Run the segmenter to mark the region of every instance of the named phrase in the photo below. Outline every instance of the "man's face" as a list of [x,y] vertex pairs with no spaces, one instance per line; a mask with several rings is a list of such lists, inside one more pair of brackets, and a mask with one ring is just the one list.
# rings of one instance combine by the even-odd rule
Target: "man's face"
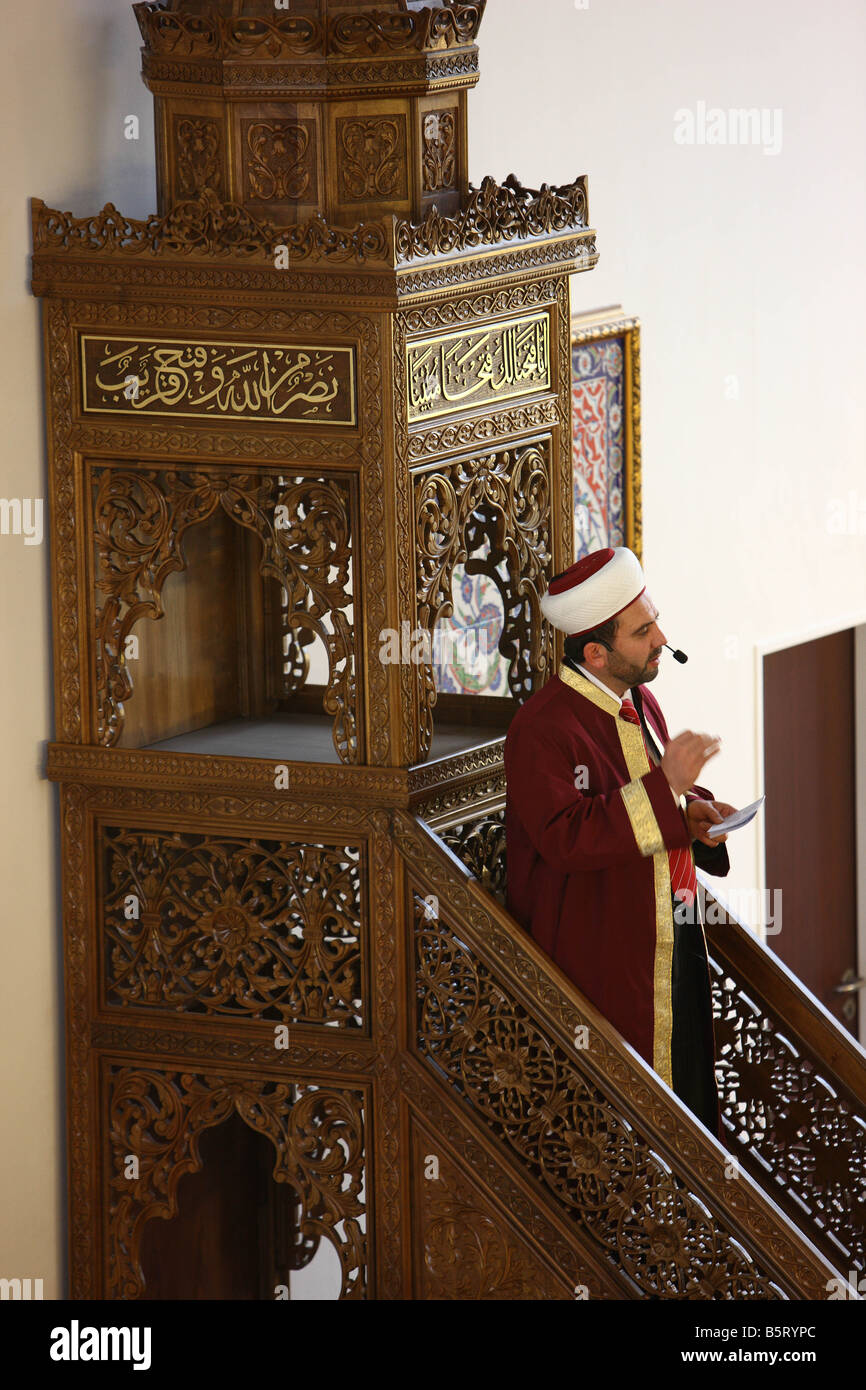
[[[586,664],[603,679],[610,679],[610,683],[622,685],[623,690],[654,680],[659,670],[661,653],[667,639],[657,623],[658,611],[646,591],[617,618],[617,631],[611,645],[614,649],[610,652],[599,644],[590,644],[585,651]],[[596,652],[603,660],[597,664],[595,657]]]

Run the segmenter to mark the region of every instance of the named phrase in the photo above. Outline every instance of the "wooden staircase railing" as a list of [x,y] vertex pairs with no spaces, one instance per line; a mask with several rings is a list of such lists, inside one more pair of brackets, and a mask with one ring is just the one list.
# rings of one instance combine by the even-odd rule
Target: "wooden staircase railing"
[[713,986],[719,1086],[723,1124],[727,1142],[742,1164],[826,1256],[854,1276],[866,1273],[866,1054],[781,961],[706,891],[705,923]]
[[[651,1069],[577,990],[449,848],[417,815],[396,811],[392,824],[402,871],[407,962],[416,986],[415,1012],[409,1014],[402,1072],[402,1091],[465,1180],[481,1181],[519,1221],[519,1233],[543,1258],[554,1296],[568,1297],[572,1285],[593,1298],[728,1299],[825,1299],[840,1277],[840,1263],[827,1258],[746,1169],[696,1121]],[[487,805],[476,829],[492,850],[498,844],[497,808]],[[470,854],[479,854],[479,836],[452,824],[450,836]],[[473,822],[470,808],[461,811],[463,828]]]
[[[830,1262],[845,1272],[845,1286],[851,1296],[866,1265],[866,1054],[776,956],[714,899],[707,876],[699,873],[713,988],[719,1083],[724,1138],[732,1157]],[[466,795],[459,813],[452,807],[433,812],[430,821],[453,852],[504,909],[506,866],[503,783],[497,787],[490,778],[476,807]],[[513,930],[526,936],[506,912]]]

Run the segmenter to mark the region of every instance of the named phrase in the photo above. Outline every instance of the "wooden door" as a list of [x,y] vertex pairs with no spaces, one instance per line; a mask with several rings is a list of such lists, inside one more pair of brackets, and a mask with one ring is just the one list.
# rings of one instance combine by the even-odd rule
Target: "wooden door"
[[858,975],[856,851],[854,631],[850,629],[768,655],[764,659],[764,736],[766,887],[782,891],[782,931],[768,938],[769,945],[836,1018],[857,1037],[859,992],[838,993],[838,985]]

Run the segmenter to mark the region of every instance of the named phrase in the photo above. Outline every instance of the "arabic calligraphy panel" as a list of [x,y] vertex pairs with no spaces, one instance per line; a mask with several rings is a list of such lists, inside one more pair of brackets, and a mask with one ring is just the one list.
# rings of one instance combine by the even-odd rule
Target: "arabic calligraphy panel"
[[408,415],[410,422],[425,420],[457,411],[501,402],[506,399],[548,390],[551,386],[551,370],[548,314],[543,311],[469,330],[434,336],[407,344]]
[[355,349],[349,346],[224,342],[112,337],[81,334],[82,402],[84,413],[112,413],[240,420],[258,419],[285,423],[354,426],[357,420]]

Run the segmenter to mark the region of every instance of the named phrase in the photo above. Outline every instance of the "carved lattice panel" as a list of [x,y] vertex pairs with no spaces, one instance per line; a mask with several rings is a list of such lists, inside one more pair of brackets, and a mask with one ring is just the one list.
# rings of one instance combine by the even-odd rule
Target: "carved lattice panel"
[[[514,699],[524,700],[553,660],[549,631],[541,629],[540,600],[550,563],[551,444],[549,440],[441,464],[415,477],[415,539],[417,563],[417,609],[419,625],[433,635],[438,622],[453,611],[452,584],[455,568],[484,550],[483,570],[501,591],[505,618],[498,649],[508,663],[508,686]],[[425,757],[432,739],[432,712],[436,696],[433,666],[422,664],[420,668],[421,738]],[[497,573],[504,560],[507,582]]]
[[507,882],[505,811],[504,807],[481,816],[474,815],[439,832],[442,840],[447,845],[489,892],[504,905],[505,901]]
[[186,569],[182,545],[184,532],[221,508],[230,519],[254,533],[262,542],[259,572],[276,580],[287,596],[285,628],[294,636],[299,654],[285,654],[296,683],[307,673],[307,660],[301,648],[317,637],[324,645],[328,659],[328,678],[322,706],[334,719],[334,743],[343,762],[359,761],[356,639],[351,615],[352,521],[357,512],[354,481],[341,478],[232,474],[216,469],[136,469],[113,467],[92,470],[96,593],[103,597],[94,614],[95,635],[96,737],[106,747],[116,744],[123,730],[124,704],[133,697],[134,687],[125,652],[126,640],[141,617],[159,619],[164,612],[163,587],[170,572]]
[[430,921],[424,894],[413,893],[417,981],[416,1052],[471,1109],[614,1267],[629,1277],[644,1296],[669,1299],[776,1299],[786,1297],[771,1273],[733,1234],[721,1200],[713,1211],[653,1149],[649,1135],[630,1123],[581,1066],[579,1047],[570,1055],[497,979],[445,920]]
[[[717,1061],[716,1070],[724,1137],[744,1169],[780,1204],[832,1261],[841,1260],[846,1271],[862,1271],[866,1263],[866,1115],[834,1082],[831,1069],[813,1052],[796,1042],[777,1015],[728,962],[721,962],[709,954],[712,985]],[[473,814],[469,806],[463,820],[437,832],[441,838],[488,891],[504,904],[507,878],[504,808]]]
[[342,1273],[341,1299],[365,1298],[367,1285],[366,1210],[364,1202],[366,1097],[360,1088],[307,1085],[234,1076],[151,1070],[107,1063],[105,1078],[106,1133],[109,1137],[106,1272],[108,1298],[137,1299],[146,1290],[139,1256],[143,1226],[155,1218],[169,1219],[177,1214],[177,1186],[183,1174],[200,1170],[199,1140],[202,1132],[236,1113],[246,1124],[271,1140],[275,1153],[273,1180],[291,1184],[301,1208],[298,1230],[301,1241],[329,1240],[338,1256]]
[[785,1196],[828,1237],[828,1251],[843,1256],[846,1270],[866,1270],[866,1117],[837,1091],[818,1058],[802,1053],[786,1034],[782,1021],[752,998],[744,981],[735,978],[728,967],[711,958],[719,1092],[723,1129],[734,1152],[741,1155],[743,1162],[768,1174],[767,1185],[778,1201]]
[[362,846],[334,846],[269,839],[106,827],[102,829],[103,884],[101,894],[104,1001],[111,1008],[131,1007],[196,1015],[367,1029],[367,941],[363,929],[366,864]]

